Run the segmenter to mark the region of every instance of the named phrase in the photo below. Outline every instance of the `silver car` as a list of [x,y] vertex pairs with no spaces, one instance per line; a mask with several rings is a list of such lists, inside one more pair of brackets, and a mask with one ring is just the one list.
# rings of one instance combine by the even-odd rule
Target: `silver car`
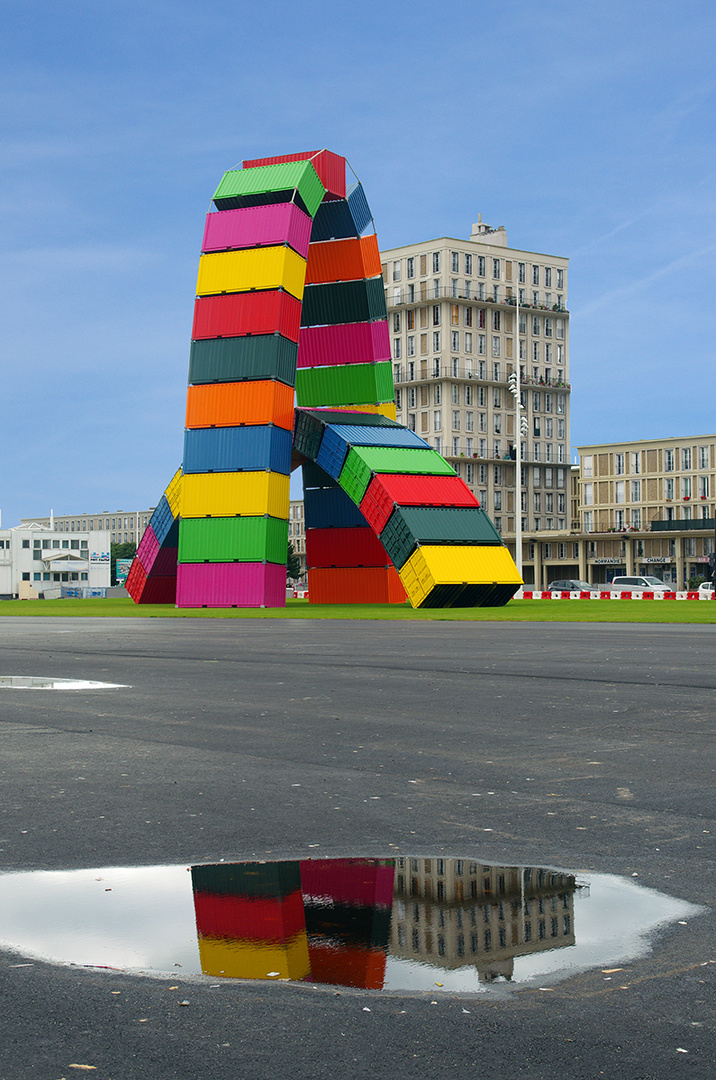
[[615,592],[660,592],[673,591],[674,587],[666,584],[659,578],[652,576],[620,576],[613,579],[609,586],[610,591]]

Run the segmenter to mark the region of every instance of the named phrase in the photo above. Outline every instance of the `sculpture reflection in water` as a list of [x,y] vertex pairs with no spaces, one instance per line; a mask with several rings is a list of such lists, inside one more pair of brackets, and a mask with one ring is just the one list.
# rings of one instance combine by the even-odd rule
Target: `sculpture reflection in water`
[[475,861],[440,858],[399,858],[395,859],[338,859],[267,863],[255,862],[192,867],[192,878],[201,964],[204,974],[237,978],[295,980],[380,990],[385,984],[387,962],[416,964],[442,972],[471,967],[483,983],[512,978],[515,957],[575,944],[573,900],[577,887],[574,876],[539,868],[489,866]]

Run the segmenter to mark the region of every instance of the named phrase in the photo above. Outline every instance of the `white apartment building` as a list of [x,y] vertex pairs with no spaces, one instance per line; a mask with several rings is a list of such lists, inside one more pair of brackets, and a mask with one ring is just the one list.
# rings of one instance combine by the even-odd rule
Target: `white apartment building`
[[110,583],[110,539],[106,530],[95,530],[71,537],[61,537],[48,528],[34,523],[0,531],[0,599],[37,599],[46,592],[55,596],[63,585],[91,589],[108,587]]
[[[565,542],[570,530],[570,421],[568,259],[509,247],[505,227],[491,228],[478,220],[468,240],[444,237],[381,252],[391,340],[398,420],[414,430],[445,457],[483,505],[514,554],[515,515],[520,514],[524,539],[523,558],[526,579],[534,572],[534,537]],[[521,501],[516,507],[515,458],[519,419],[508,381],[518,362],[527,434],[521,441]]]

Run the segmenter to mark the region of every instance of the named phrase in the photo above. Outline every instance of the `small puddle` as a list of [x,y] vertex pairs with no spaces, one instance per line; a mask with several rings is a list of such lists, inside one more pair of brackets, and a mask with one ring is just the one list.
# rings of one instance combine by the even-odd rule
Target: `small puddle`
[[228,978],[295,981],[387,991],[482,992],[555,982],[593,967],[616,968],[647,952],[656,928],[700,914],[704,909],[615,876],[536,867],[492,866],[464,858],[402,858],[388,859],[337,859],[45,872],[0,875],[0,947],[29,956],[65,964]]
[[28,676],[0,676],[0,688],[6,688],[26,690],[89,690],[116,688],[123,688],[128,684],[117,684],[97,681],[57,678],[51,678]]

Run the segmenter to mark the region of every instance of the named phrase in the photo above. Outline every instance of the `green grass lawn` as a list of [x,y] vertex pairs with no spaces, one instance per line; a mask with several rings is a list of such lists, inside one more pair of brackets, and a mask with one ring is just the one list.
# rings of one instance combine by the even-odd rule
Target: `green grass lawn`
[[70,599],[39,601],[0,601],[0,616],[174,618],[348,619],[429,621],[546,622],[580,622],[716,624],[716,601],[553,600],[512,600],[503,608],[469,608],[413,610],[409,605],[313,605],[304,600],[287,600],[285,609],[177,609],[170,605],[135,605],[131,599],[112,598],[108,599]]

